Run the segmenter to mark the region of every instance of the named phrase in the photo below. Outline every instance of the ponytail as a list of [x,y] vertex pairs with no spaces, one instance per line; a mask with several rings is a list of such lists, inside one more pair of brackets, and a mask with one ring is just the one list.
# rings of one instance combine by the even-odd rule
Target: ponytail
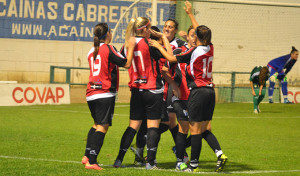
[[291,54],[295,52],[299,52],[298,51],[293,45],[292,47]]
[[99,51],[100,40],[99,39],[97,36],[94,36],[94,50],[93,54],[94,60],[95,62],[98,53]]
[[100,23],[96,25],[94,29],[94,49],[93,56],[95,61],[97,56],[97,55],[99,51],[99,48],[100,42],[104,42],[106,40],[107,34],[109,31],[108,25],[105,23]]
[[142,28],[143,29],[148,27],[150,23],[150,20],[148,18],[144,17],[140,17],[136,18],[132,18],[128,24],[126,31],[125,38],[125,48],[128,48],[129,46],[128,42],[130,38],[136,35],[142,34],[143,32]]
[[130,37],[135,36],[135,31],[136,29],[135,25],[136,27],[136,19],[134,18],[132,18],[128,24],[125,35],[125,48],[128,48],[129,46],[128,40],[129,42]]

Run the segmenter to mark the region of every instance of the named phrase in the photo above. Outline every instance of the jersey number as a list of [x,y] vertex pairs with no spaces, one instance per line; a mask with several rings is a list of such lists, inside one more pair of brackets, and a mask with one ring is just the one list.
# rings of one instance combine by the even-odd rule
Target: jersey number
[[[145,70],[144,62],[143,57],[141,51],[135,51],[134,54],[135,57],[139,57],[141,66],[142,68],[143,73]],[[135,73],[136,71],[137,73],[137,69],[134,59],[132,61],[132,65]]]
[[202,78],[211,78],[212,76],[212,68],[209,68],[213,65],[212,64],[213,57],[208,57],[210,58],[206,58],[202,60],[203,62],[203,71]]
[[92,58],[91,56],[91,67],[93,75],[94,76],[98,76],[100,72],[101,64],[101,59],[100,55],[97,55],[96,59],[94,60],[93,56]]

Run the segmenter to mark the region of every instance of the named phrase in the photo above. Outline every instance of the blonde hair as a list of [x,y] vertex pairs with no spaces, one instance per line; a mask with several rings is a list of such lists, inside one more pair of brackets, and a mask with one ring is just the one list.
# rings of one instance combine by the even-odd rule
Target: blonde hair
[[144,31],[140,29],[147,28],[150,22],[150,20],[148,18],[144,17],[139,17],[137,18],[132,18],[128,24],[125,35],[125,47],[128,48],[128,42],[130,38],[130,37],[141,34]]

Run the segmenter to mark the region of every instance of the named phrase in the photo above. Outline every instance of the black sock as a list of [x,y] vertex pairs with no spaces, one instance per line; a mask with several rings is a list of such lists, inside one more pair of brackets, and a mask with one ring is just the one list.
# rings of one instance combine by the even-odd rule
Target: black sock
[[169,126],[163,123],[160,123],[159,130],[160,134],[164,133],[165,132],[169,129]]
[[93,134],[91,144],[91,149],[90,153],[89,162],[91,164],[95,164],[97,161],[97,156],[98,156],[104,141],[105,133],[99,132],[101,131],[97,131]]
[[136,140],[136,144],[137,148],[144,148],[146,144],[147,127],[147,123],[143,123],[145,122],[143,121],[139,130],[137,134]]
[[[144,149],[144,148],[146,145],[147,128],[148,127],[144,125],[144,127],[142,124],[137,134],[136,139],[136,150],[139,155],[139,156],[143,157]],[[136,155],[136,159],[139,160],[139,159]]]
[[91,149],[91,145],[92,137],[96,130],[96,129],[92,127],[89,131],[88,133],[86,146],[85,153],[85,157],[86,155],[89,159],[89,153]]
[[158,128],[148,128],[147,133],[147,162],[151,165],[153,166],[154,164],[154,160],[156,159],[156,155],[158,144],[160,139],[160,135],[159,130]]
[[185,134],[178,132],[176,138],[176,152],[177,162],[182,162],[184,158],[185,144],[186,139],[187,135],[188,134]]
[[174,128],[170,129],[170,131],[172,135],[175,145],[176,143],[176,138],[178,131],[178,126],[177,124]]
[[191,146],[191,135],[186,138],[185,147],[187,148]]
[[201,134],[197,135],[191,135],[191,157],[190,166],[194,168],[198,167],[198,163],[201,151],[202,143],[202,138]]
[[132,129],[134,128],[128,127],[124,133],[122,137],[120,146],[119,155],[118,153],[117,159],[121,160],[122,162],[123,160],[123,159],[130,145],[131,144],[134,137],[136,133],[136,130]]
[[217,139],[213,133],[208,130],[206,130],[203,134],[202,132],[202,136],[207,142],[213,151],[216,153],[221,150],[221,148]]

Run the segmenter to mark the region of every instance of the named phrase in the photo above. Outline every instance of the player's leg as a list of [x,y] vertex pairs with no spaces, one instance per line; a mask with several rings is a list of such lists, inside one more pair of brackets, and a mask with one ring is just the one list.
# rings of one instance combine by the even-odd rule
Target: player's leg
[[163,95],[161,94],[156,94],[149,92],[145,92],[144,102],[145,104],[147,120],[147,142],[146,140],[147,146],[147,158],[146,169],[153,169],[157,168],[156,163],[156,156],[158,144],[160,140],[160,137],[161,133],[159,132],[159,128],[161,116],[163,99]]
[[145,161],[143,157],[144,149],[146,145],[147,127],[147,120],[145,119],[143,119],[141,126],[138,131],[136,138],[136,144],[131,146],[131,150],[135,153],[135,157],[134,164],[137,165],[145,165]]
[[175,112],[171,112],[167,115],[169,115],[169,129],[171,133],[172,137],[174,141],[174,145],[176,142],[176,138],[178,131],[178,127],[176,118],[176,114]]
[[87,137],[87,141],[86,146],[85,153],[83,157],[81,162],[85,165],[88,161],[89,155],[91,149],[91,145],[92,137],[96,130],[96,125],[93,125],[89,131]]
[[202,137],[205,139],[215,153],[218,159],[217,161],[216,172],[222,171],[228,159],[226,155],[222,152],[220,145],[216,137],[211,131],[207,130],[211,120],[212,120],[213,115],[215,106],[215,92],[213,88],[207,88],[206,90],[207,92],[205,93],[209,96],[206,98],[207,102],[204,106],[204,109],[206,109],[206,111],[204,111],[203,116],[205,117],[205,121],[203,121],[201,128]]
[[132,89],[132,93],[130,103],[130,123],[128,127],[124,133],[121,140],[119,152],[117,157],[113,166],[117,168],[120,167],[124,157],[133,140],[134,137],[142,122],[145,116],[145,113],[143,103],[143,92],[136,89]]
[[264,87],[263,86],[261,94],[258,99],[258,104],[257,108],[258,112],[261,112],[259,105],[262,100],[263,100],[265,96],[266,88]]
[[201,125],[204,111],[206,111],[204,108],[204,104],[208,103],[204,100],[207,98],[206,95],[204,88],[196,88],[191,90],[188,101],[189,124],[189,128],[191,136],[191,150],[190,163],[189,168],[185,170],[188,171],[195,171],[198,166],[199,162],[199,157],[201,152],[202,142],[201,129]]
[[253,96],[253,105],[254,113],[258,113],[260,111],[258,111],[259,97],[259,88],[255,87],[257,88],[254,88],[255,94],[257,95]]
[[281,79],[281,83],[280,81],[281,85],[281,87],[284,100],[284,103],[287,104],[294,104],[288,100],[288,90],[287,86],[288,84],[286,75],[282,81]]
[[97,158],[103,145],[104,139],[110,125],[111,127],[112,123],[112,120],[114,111],[115,101],[115,97],[112,97],[108,98],[104,98],[98,99],[91,101],[88,102],[89,107],[94,120],[96,129],[94,133],[91,137],[91,149],[89,155],[89,161],[86,163],[85,168],[88,169],[94,169],[99,170],[103,169],[99,166],[97,162]]
[[187,101],[181,100],[177,100],[173,102],[174,111],[176,112],[176,116],[178,121],[178,131],[176,137],[176,159],[177,157],[176,169],[182,170],[186,169],[187,165],[185,164],[188,163],[189,159],[185,149],[186,144],[185,144],[188,133],[189,127],[189,122],[187,110]]
[[270,73],[269,84],[268,93],[269,99],[269,103],[273,103],[273,95],[275,84],[277,78],[277,74],[275,70],[270,67],[269,68]]

